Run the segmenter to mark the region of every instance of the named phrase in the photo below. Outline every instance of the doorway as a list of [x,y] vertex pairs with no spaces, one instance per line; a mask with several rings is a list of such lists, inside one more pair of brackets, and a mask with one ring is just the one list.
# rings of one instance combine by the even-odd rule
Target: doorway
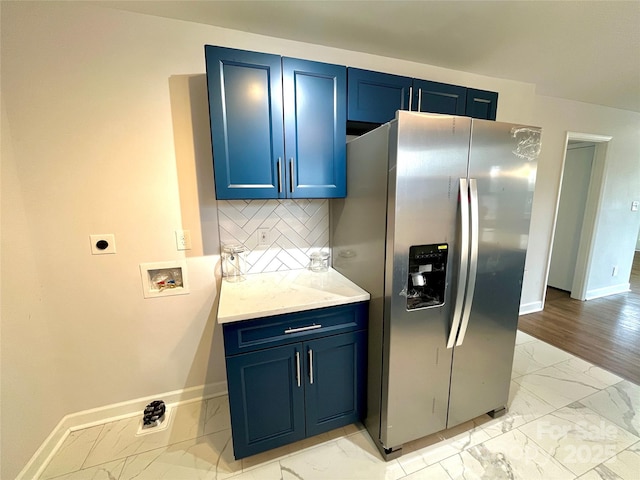
[[[572,132],[568,132],[566,138],[563,171],[556,210],[556,218],[547,273],[547,285],[571,292],[571,298],[586,300],[590,267],[596,227],[598,223],[605,174],[607,142],[613,137]],[[543,308],[546,300],[546,288],[544,289]]]
[[571,293],[575,275],[575,269],[578,255],[579,241],[582,231],[595,151],[595,143],[570,140],[567,146],[556,220],[556,226],[552,249],[548,280],[548,286]]

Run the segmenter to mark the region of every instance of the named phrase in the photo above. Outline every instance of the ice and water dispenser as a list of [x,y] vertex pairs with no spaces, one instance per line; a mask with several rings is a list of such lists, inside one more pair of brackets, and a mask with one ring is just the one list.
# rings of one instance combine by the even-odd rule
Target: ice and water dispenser
[[407,310],[439,306],[444,304],[445,294],[447,260],[448,256],[448,244],[432,244],[428,245],[411,246],[409,250],[409,272],[407,296]]

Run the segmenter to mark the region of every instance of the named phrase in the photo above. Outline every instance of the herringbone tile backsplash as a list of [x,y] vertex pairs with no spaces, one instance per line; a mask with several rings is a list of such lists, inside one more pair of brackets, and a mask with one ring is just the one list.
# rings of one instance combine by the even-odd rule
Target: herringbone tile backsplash
[[[329,223],[328,200],[324,199],[314,200],[238,200],[218,201],[219,228],[221,245],[230,244],[242,244],[247,248],[246,263],[247,273],[254,273],[305,268],[309,266],[309,255],[316,250],[329,250]],[[258,229],[269,229],[269,245],[258,245]]]

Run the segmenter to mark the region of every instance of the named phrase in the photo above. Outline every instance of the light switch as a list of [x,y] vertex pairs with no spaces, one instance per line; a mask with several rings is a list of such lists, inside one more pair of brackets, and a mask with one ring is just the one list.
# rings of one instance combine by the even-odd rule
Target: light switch
[[631,211],[638,211],[640,203],[639,201],[634,201],[632,202]]

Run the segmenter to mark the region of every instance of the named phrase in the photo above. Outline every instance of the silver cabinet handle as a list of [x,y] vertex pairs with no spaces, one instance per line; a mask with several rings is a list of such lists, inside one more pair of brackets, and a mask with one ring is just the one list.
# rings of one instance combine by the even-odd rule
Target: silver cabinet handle
[[300,332],[322,328],[322,324],[313,324],[313,325],[302,327],[294,328],[290,328],[284,331],[285,334],[288,334]]
[[308,350],[309,362],[309,372],[310,384],[313,384],[314,382],[313,369],[313,353],[312,349],[310,349]]
[[409,88],[409,98],[408,107],[408,111],[412,111],[412,102],[413,92],[413,88],[411,85]]
[[278,182],[278,193],[282,193],[282,172],[281,159],[279,156],[277,162]]
[[421,112],[421,106],[422,94],[422,90],[423,89],[419,88],[418,93],[418,105],[417,112]]
[[461,238],[460,270],[458,280],[456,297],[453,317],[453,321],[447,344],[448,349],[452,348],[455,343],[459,328],[462,314],[468,269],[469,241],[469,195],[468,186],[466,178],[459,179],[459,187],[461,222],[460,226]]
[[296,374],[297,386],[301,388],[300,368],[300,354],[297,350],[295,353],[296,361]]
[[294,191],[294,171],[293,158],[291,158],[290,161],[289,166],[290,164],[290,192],[293,193]]
[[479,227],[478,196],[476,179],[469,179],[470,201],[470,221],[471,225],[470,252],[469,272],[468,276],[466,296],[464,304],[464,308],[460,330],[456,346],[462,345],[467,329],[469,321],[472,305],[476,279],[478,259],[478,241]]

